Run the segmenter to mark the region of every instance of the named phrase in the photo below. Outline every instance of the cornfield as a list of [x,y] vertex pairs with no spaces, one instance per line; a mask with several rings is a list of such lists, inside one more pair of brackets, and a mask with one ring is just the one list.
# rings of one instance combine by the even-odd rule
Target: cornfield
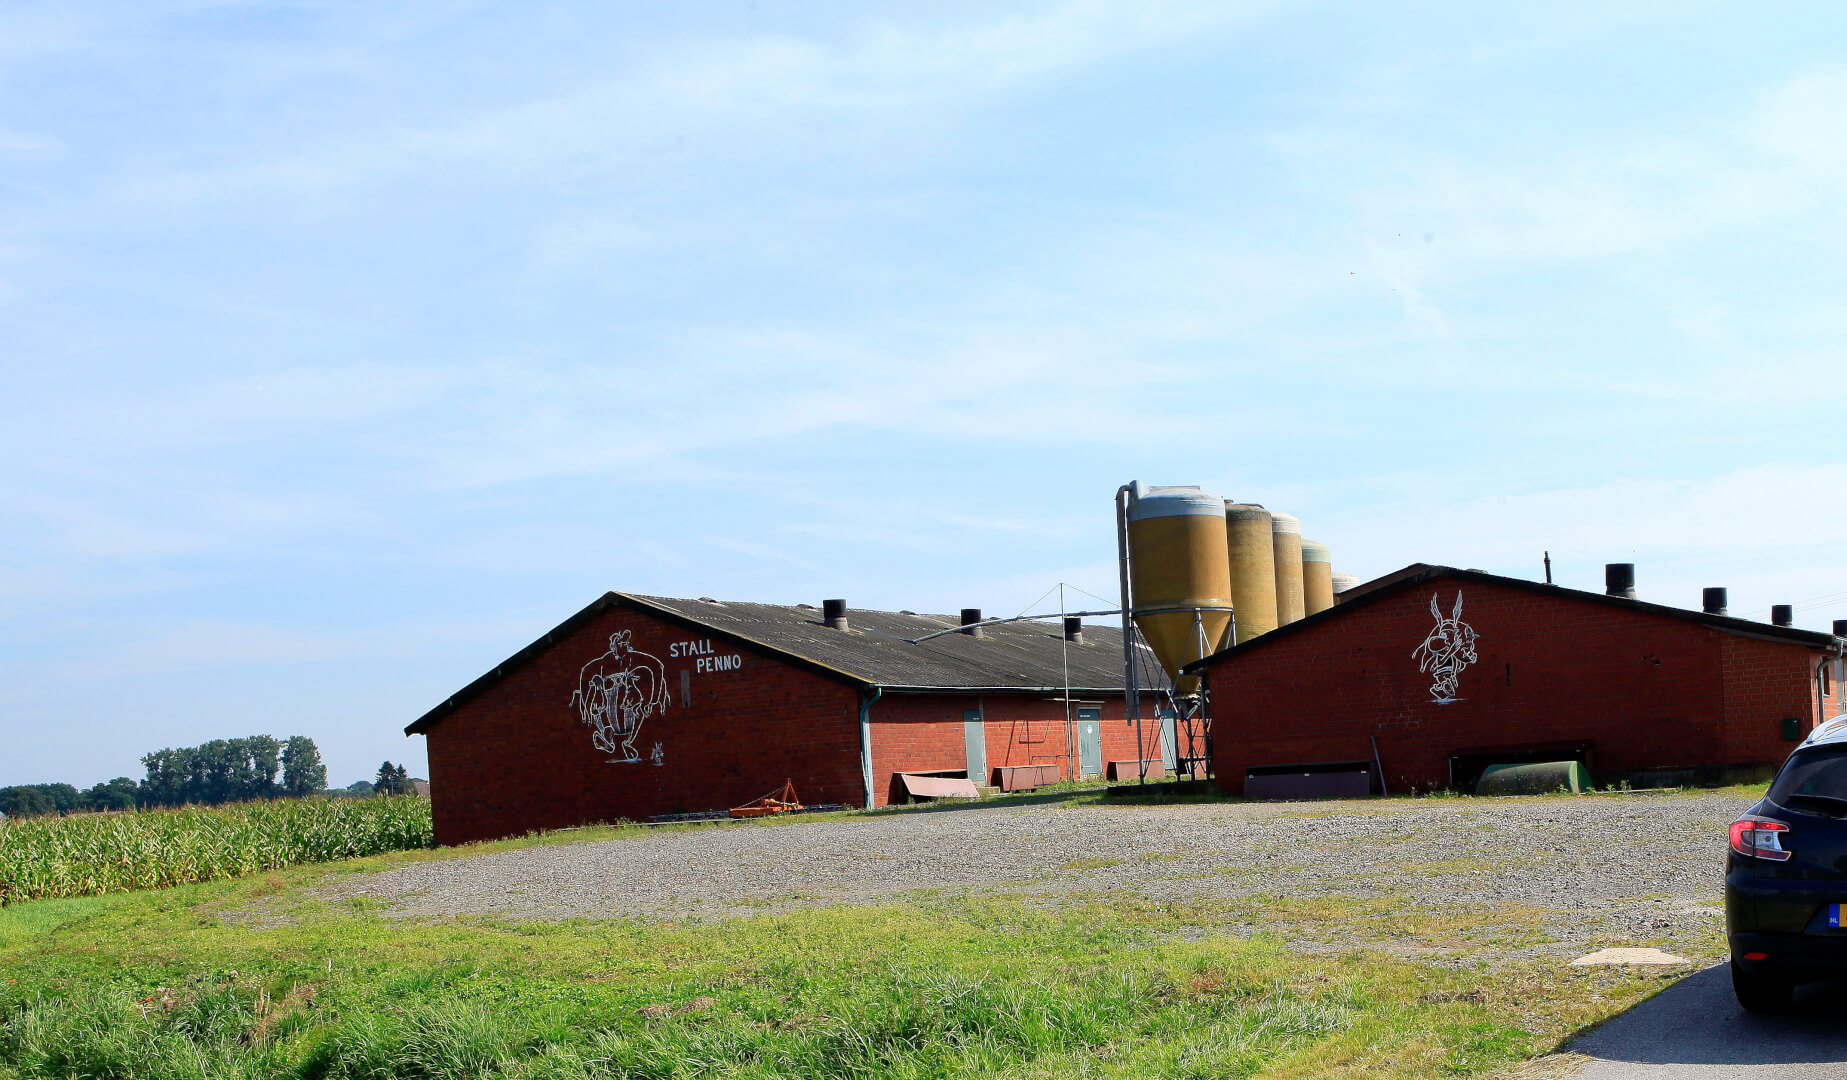
[[303,864],[433,846],[433,826],[428,798],[402,797],[339,800],[295,799],[217,806],[32,819],[0,823],[0,906],[36,899],[76,897],[123,891],[163,888]]

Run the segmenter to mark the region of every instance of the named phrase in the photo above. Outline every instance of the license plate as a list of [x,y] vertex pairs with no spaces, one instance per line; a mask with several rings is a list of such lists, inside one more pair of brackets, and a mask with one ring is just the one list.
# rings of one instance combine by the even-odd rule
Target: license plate
[[1830,904],[1828,908],[1828,927],[1838,929],[1843,927],[1843,910],[1847,905],[1839,904]]

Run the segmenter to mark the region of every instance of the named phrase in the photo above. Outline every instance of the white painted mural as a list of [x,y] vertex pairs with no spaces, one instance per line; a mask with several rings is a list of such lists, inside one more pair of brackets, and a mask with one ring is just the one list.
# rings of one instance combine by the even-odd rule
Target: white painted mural
[[1419,662],[1420,672],[1430,674],[1433,679],[1430,689],[1434,703],[1447,704],[1461,699],[1457,697],[1460,678],[1466,667],[1478,661],[1476,645],[1478,635],[1470,625],[1462,621],[1463,593],[1458,590],[1452,612],[1445,617],[1434,592],[1430,602],[1430,610],[1437,623],[1413,652],[1412,658]]
[[[608,651],[583,667],[570,703],[582,723],[592,728],[592,743],[598,750],[612,755],[610,763],[638,763],[645,758],[634,746],[646,720],[666,714],[670,701],[662,662],[652,655],[632,648],[629,631],[620,631],[610,638]],[[645,759],[660,766],[665,759],[658,741]]]

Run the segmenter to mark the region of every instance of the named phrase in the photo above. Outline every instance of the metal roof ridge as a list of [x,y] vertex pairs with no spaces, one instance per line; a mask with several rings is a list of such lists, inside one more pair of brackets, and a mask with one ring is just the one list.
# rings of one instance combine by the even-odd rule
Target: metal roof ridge
[[[714,632],[757,647],[792,658],[861,683],[868,687],[878,684],[873,679],[853,673],[794,651],[787,647],[763,641],[740,632],[705,622],[685,613],[653,603],[650,599],[636,594],[614,593],[618,596],[659,612],[693,622]],[[701,602],[693,599],[692,604]]]
[[1836,638],[1828,633],[1762,623],[1599,592],[1439,564],[1415,563],[1372,580],[1383,583],[1367,589],[1368,582],[1356,587],[1360,592],[1319,612],[1187,664],[1181,669],[1184,674],[1194,674],[1219,659],[1267,644],[1399,592],[1417,584],[1448,576],[1476,580],[1535,592],[1556,594],[1566,599],[1624,607],[1644,613],[1700,623],[1723,633],[1765,640],[1808,645],[1819,648],[1831,647]]

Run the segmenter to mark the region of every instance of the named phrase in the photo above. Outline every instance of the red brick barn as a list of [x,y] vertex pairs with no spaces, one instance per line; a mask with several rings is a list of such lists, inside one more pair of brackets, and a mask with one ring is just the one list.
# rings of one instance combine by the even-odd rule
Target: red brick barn
[[805,804],[881,805],[908,798],[907,778],[925,774],[1019,787],[1111,770],[1110,763],[1149,760],[1158,775],[1164,754],[1159,720],[1142,722],[1143,758],[1137,759],[1137,730],[1124,719],[1121,636],[1114,628],[1085,627],[1072,638],[1055,625],[1022,621],[913,641],[962,624],[956,617],[860,610],[830,621],[815,607],[675,599],[608,593],[407,727],[427,738],[437,840],[449,844],[603,821],[727,809],[758,798],[792,780]]
[[1209,689],[1216,777],[1224,791],[1271,791],[1299,776],[1307,794],[1327,789],[1322,773],[1349,775],[1377,759],[1388,792],[1471,786],[1485,764],[1577,758],[1599,782],[1713,782],[1761,774],[1776,765],[1818,721],[1841,711],[1842,639],[1817,633],[1448,567],[1418,565],[1347,592],[1336,606],[1200,661]]

